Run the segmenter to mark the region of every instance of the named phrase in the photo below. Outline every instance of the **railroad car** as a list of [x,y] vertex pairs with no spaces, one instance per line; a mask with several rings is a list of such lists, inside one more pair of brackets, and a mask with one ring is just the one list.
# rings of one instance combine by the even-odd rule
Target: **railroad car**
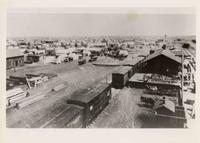
[[129,66],[125,66],[120,69],[120,70],[113,73],[112,74],[112,86],[117,89],[121,89],[126,85],[127,81],[131,78],[133,74],[133,70],[132,70],[133,68]]
[[100,84],[93,86],[91,89],[87,90],[89,89],[79,92],[75,92],[70,99],[67,100],[67,103],[83,107],[83,127],[85,127],[91,123],[97,116],[109,103],[109,101],[111,97],[111,85],[107,83],[100,83]]
[[74,105],[69,105],[68,108],[63,110],[59,115],[54,117],[52,121],[47,124],[41,127],[46,128],[80,128],[84,127],[83,108],[83,107],[78,106]]

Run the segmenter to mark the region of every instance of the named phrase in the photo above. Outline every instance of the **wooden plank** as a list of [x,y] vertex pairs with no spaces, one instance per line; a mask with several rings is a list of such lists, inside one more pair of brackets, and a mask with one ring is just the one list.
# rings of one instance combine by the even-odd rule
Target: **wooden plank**
[[16,102],[16,107],[19,109],[23,108],[38,101],[42,99],[45,95],[41,95],[39,96],[31,96],[30,98],[26,98],[24,101],[24,99],[21,101],[17,103]]
[[12,98],[8,100],[10,104],[12,104],[16,102],[18,102],[22,99],[26,98],[26,96],[19,96],[15,98]]
[[9,90],[5,93],[7,94],[7,98],[10,98],[17,95],[22,94],[25,92],[20,88],[16,88],[14,89]]
[[20,94],[18,94],[14,96],[6,98],[8,99],[6,100],[13,100],[17,99],[21,97],[25,97],[27,95],[24,93]]

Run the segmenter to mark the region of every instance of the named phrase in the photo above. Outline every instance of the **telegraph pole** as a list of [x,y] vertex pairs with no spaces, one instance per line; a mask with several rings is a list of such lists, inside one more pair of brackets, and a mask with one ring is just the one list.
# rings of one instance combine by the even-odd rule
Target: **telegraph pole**
[[179,98],[182,98],[179,104],[182,106],[183,102],[182,104],[183,100],[183,93],[184,79],[183,72],[184,66],[183,68],[184,63],[183,65],[184,59],[183,46],[181,49],[182,56],[181,57],[181,71],[182,69],[181,73],[182,71],[181,78],[181,91],[182,97]]

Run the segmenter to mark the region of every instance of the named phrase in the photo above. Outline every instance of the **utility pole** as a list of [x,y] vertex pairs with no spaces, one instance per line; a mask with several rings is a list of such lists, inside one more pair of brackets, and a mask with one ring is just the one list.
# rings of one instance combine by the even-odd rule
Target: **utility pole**
[[183,70],[184,66],[183,68],[184,63],[183,65],[184,60],[184,56],[183,49],[181,46],[181,54],[182,52],[181,61],[181,73],[182,71],[181,78],[181,91],[182,97],[179,98],[182,98],[179,104],[182,106],[183,98],[183,91],[184,81]]

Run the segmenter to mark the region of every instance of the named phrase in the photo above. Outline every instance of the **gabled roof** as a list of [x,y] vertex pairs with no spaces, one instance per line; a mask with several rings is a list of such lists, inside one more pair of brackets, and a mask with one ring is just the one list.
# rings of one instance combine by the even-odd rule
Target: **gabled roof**
[[157,110],[164,107],[172,112],[176,113],[175,112],[175,103],[174,102],[167,99],[165,99],[163,104],[158,103],[160,104],[155,104],[153,108],[155,110]]
[[183,53],[184,56],[188,56],[189,55],[185,50],[181,51],[182,50],[175,50],[177,51],[173,51],[171,52],[177,56],[181,56]]
[[175,56],[173,53],[168,50],[165,50],[161,49],[154,52],[154,53],[149,55],[144,61],[145,62],[157,57],[158,56],[163,55],[171,59],[180,64],[181,64],[181,59],[180,58]]

